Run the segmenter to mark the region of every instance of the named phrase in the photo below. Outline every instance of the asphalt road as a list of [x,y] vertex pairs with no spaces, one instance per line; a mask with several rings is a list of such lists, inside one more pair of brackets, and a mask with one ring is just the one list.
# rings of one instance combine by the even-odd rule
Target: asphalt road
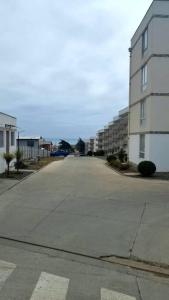
[[0,299],[21,300],[74,300],[78,299],[127,300],[169,300],[169,281],[167,277],[155,275],[151,273],[102,261],[102,257],[112,256],[125,258],[134,262],[137,259],[143,260],[150,264],[155,263],[169,265],[169,195],[169,186],[167,181],[135,179],[118,175],[106,166],[103,160],[92,158],[69,158],[50,165],[22,182],[0,196]]

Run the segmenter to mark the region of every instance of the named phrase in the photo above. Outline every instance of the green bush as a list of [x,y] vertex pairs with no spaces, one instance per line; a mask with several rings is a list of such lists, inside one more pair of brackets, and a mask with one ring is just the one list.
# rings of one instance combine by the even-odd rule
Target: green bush
[[118,158],[114,155],[108,155],[107,157],[107,161],[110,163],[112,161],[116,160]]
[[89,156],[93,156],[93,152],[92,151],[88,151],[87,155]]
[[141,173],[141,175],[145,177],[149,177],[153,175],[156,171],[156,167],[154,163],[150,161],[143,161],[139,163],[138,168],[139,173]]

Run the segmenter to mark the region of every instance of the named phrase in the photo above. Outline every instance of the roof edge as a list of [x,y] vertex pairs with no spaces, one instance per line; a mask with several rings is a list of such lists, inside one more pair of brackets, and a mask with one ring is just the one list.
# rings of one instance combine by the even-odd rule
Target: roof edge
[[0,114],[4,115],[5,116],[11,117],[11,118],[15,119],[17,118],[13,116],[2,112],[0,112]]

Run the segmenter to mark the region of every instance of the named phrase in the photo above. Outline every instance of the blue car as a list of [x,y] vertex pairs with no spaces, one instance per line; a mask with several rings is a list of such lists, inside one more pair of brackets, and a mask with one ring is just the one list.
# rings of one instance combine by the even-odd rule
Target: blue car
[[51,152],[50,155],[52,157],[57,157],[61,156],[64,157],[62,156],[66,157],[70,154],[69,153],[64,151],[59,150],[57,151]]

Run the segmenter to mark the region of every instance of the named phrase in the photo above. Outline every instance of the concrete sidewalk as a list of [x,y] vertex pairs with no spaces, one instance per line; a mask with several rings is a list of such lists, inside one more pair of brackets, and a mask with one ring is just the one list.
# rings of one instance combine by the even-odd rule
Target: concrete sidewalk
[[1,195],[5,192],[9,190],[11,188],[18,183],[18,180],[12,179],[4,179],[0,178],[0,195]]
[[105,166],[105,162],[95,158],[70,158],[63,161],[53,163],[24,181],[0,197],[0,235],[8,237],[44,245],[96,257],[112,255],[126,257],[135,257],[144,260],[169,265],[169,195],[169,187],[167,182],[163,181],[149,181],[124,177],[119,175],[112,170]]

